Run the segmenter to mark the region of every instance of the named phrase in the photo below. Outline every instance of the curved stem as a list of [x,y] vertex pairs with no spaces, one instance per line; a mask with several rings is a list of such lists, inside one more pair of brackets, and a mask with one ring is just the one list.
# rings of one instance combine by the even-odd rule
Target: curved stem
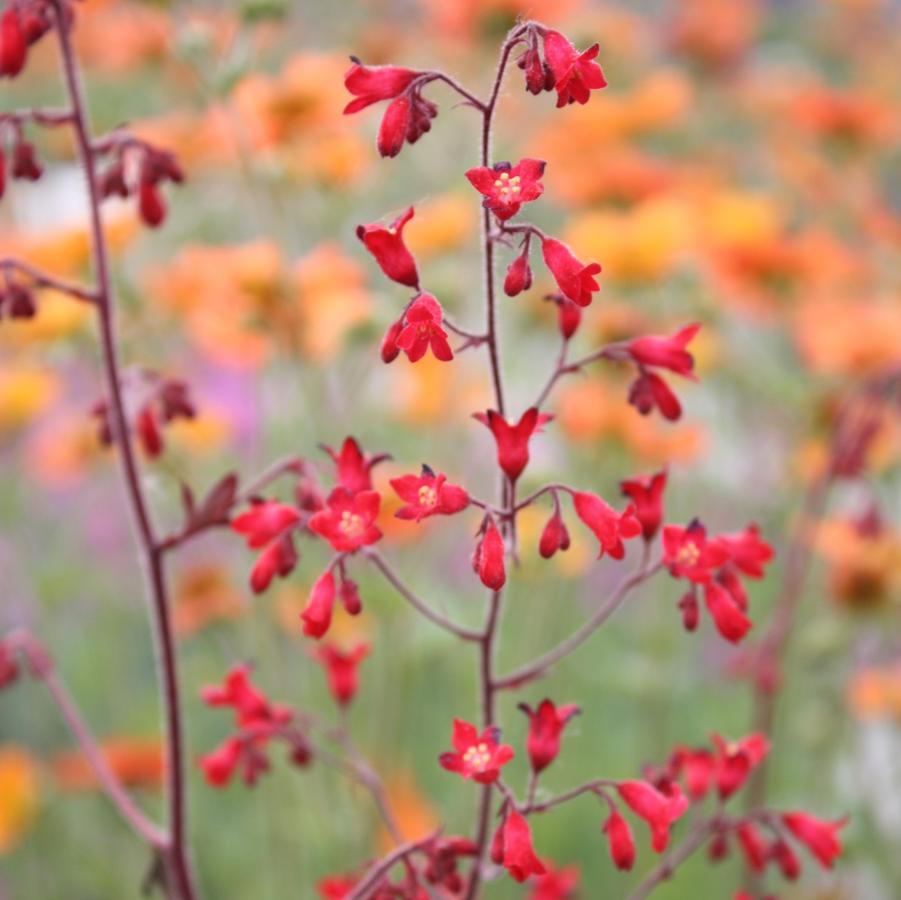
[[348,896],[348,900],[368,900],[373,896],[372,891],[397,863],[428,844],[437,837],[437,832],[424,838],[401,845],[373,865],[362,879]]
[[93,304],[98,302],[95,292],[42,271],[20,260],[10,259],[0,259],[0,270],[15,270],[26,276],[37,287],[50,288],[66,294],[76,299]]

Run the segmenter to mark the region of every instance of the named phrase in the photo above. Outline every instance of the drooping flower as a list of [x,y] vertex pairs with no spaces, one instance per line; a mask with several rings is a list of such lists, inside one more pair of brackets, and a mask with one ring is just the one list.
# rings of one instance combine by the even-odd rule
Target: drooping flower
[[485,524],[483,533],[477,543],[472,560],[473,569],[478,575],[483,584],[491,590],[499,591],[505,583],[506,579],[504,559],[506,550],[503,538],[493,521],[489,519]]
[[391,101],[386,109],[378,132],[376,145],[380,155],[384,158],[394,158],[399,154],[409,134],[413,112],[413,102],[409,94],[404,94]]
[[580,54],[562,34],[551,30],[545,35],[544,46],[545,60],[550,69],[554,79],[554,87],[557,91],[557,107],[562,107],[570,103],[576,102],[583,104],[587,103],[591,91],[603,88],[607,83],[600,66],[596,61],[599,51],[599,44],[594,44]]
[[301,519],[300,513],[295,507],[273,500],[254,503],[249,510],[235,517],[231,523],[232,529],[245,537],[247,545],[250,549],[264,548],[251,571],[250,582],[252,589],[256,594],[266,590],[275,576],[285,577],[293,571],[298,559],[291,532]]
[[634,865],[635,857],[635,845],[631,826],[616,808],[612,808],[608,818],[602,827],[607,836],[611,858],[618,869],[625,871],[630,871]]
[[398,518],[419,521],[433,515],[451,515],[461,511],[469,505],[469,494],[461,487],[448,483],[443,473],[436,474],[429,466],[423,464],[420,476],[406,475],[391,480],[390,484],[405,505],[395,513]]
[[642,370],[630,386],[628,397],[628,402],[637,409],[640,414],[647,415],[655,408],[659,409],[664,418],[670,421],[677,421],[681,416],[682,408],[678,398],[663,378],[653,372]]
[[728,558],[726,551],[716,541],[708,541],[705,526],[695,518],[687,527],[672,525],[663,526],[663,535],[664,559],[673,577],[684,578],[694,583],[703,584],[710,582],[715,570],[724,565]]
[[601,265],[597,263],[584,264],[578,260],[567,245],[560,241],[552,238],[545,238],[542,242],[542,250],[545,263],[555,279],[562,293],[569,299],[580,307],[588,306],[592,300],[592,294],[600,289],[595,276],[601,272]]
[[455,896],[461,892],[465,884],[458,870],[459,860],[464,857],[473,857],[478,855],[478,845],[469,838],[458,836],[439,837],[425,845],[423,849],[427,856],[427,863],[424,873],[425,879],[429,884],[441,886]]
[[550,860],[544,859],[542,863],[546,870],[544,875],[535,876],[531,884],[531,891],[527,900],[568,900],[575,897],[578,888],[581,875],[578,866],[567,866],[557,869]]
[[761,872],[765,869],[769,856],[768,847],[756,826],[751,821],[743,820],[736,829],[736,834],[739,844],[748,866],[752,871]]
[[712,735],[712,740],[716,748],[715,767],[715,775],[718,792],[722,799],[726,799],[743,787],[751,772],[764,760],[770,749],[770,743],[764,734],[753,733],[735,741],[727,741],[717,734]]
[[737,643],[741,641],[752,626],[752,622],[745,614],[729,592],[716,581],[712,581],[704,585],[704,597],[706,606],[719,633],[727,640],[733,643]]
[[372,545],[382,537],[382,533],[375,523],[380,507],[380,497],[377,491],[364,490],[352,495],[346,488],[339,486],[332,491],[326,501],[326,508],[315,513],[309,520],[309,529],[328,541],[336,552],[353,552],[364,546]]
[[650,476],[640,476],[620,482],[620,488],[623,494],[631,499],[635,514],[641,524],[644,539],[649,542],[654,538],[660,526],[663,515],[663,493],[665,489],[667,480],[667,472],[665,469]]
[[402,94],[421,73],[417,71],[397,66],[369,66],[362,64],[356,57],[351,57],[353,64],[344,75],[344,83],[346,88],[355,98],[348,103],[343,111],[345,115],[356,113],[377,102],[395,98]]
[[788,880],[795,880],[799,877],[801,870],[801,866],[800,861],[788,843],[783,840],[777,840],[770,848],[769,853],[771,858],[778,866],[783,876]]
[[535,711],[526,703],[519,704],[519,708],[529,717],[529,727],[526,745],[533,771],[537,774],[543,771],[558,756],[560,749],[560,741],[563,731],[572,718],[580,712],[579,706],[569,704],[558,707],[549,699],[543,699]]
[[677,785],[671,785],[671,793],[663,793],[647,782],[634,780],[617,783],[616,787],[621,797],[634,813],[647,822],[651,829],[653,850],[660,853],[668,846],[670,826],[688,809],[688,799],[682,794]]
[[510,263],[505,276],[504,287],[505,294],[510,297],[514,297],[531,287],[532,281],[532,274],[529,262],[528,250],[525,250]]
[[393,322],[386,331],[383,337],[380,347],[380,355],[382,360],[385,364],[389,364],[395,360],[400,353],[400,349],[397,345],[396,340],[403,328],[403,316],[401,318]]
[[686,348],[700,329],[701,325],[696,323],[684,327],[671,336],[646,335],[633,339],[625,345],[625,352],[637,363],[642,366],[663,368],[688,378],[693,378],[694,359]]
[[389,458],[388,454],[365,454],[356,439],[348,435],[337,454],[330,446],[321,445],[322,449],[330,456],[336,467],[336,484],[355,494],[361,491],[372,490],[372,482],[371,471],[374,466]]
[[301,615],[305,635],[318,639],[322,637],[328,631],[331,621],[336,592],[335,581],[330,568],[319,577],[313,586],[308,603]]
[[388,226],[378,223],[357,226],[356,235],[372,255],[386,276],[401,284],[418,289],[419,279],[415,260],[404,242],[403,229],[415,214],[412,206]]
[[503,865],[514,880],[521,883],[532,876],[546,874],[546,869],[535,853],[532,841],[531,829],[526,819],[516,809],[511,809],[496,834],[493,843],[492,854],[499,864]]
[[250,581],[251,590],[257,594],[264,592],[269,586],[276,575],[283,578],[292,573],[298,562],[298,555],[294,545],[293,537],[289,532],[274,539],[260,554],[251,570]]
[[448,341],[447,333],[442,327],[443,311],[439,303],[431,294],[423,293],[418,296],[406,311],[404,318],[404,325],[395,339],[396,346],[407,354],[408,359],[414,363],[420,360],[429,348],[439,361],[450,361],[454,357]]
[[493,783],[499,776],[501,768],[514,758],[514,750],[508,745],[500,744],[500,730],[490,725],[480,735],[475,726],[460,719],[454,719],[452,738],[453,752],[443,753],[439,758],[440,765],[445,769],[482,784]]
[[324,667],[332,696],[340,706],[347,706],[355,696],[358,688],[358,666],[369,653],[369,645],[365,643],[358,643],[351,650],[345,651],[334,645],[328,644],[317,647],[315,657]]
[[472,416],[490,429],[496,441],[498,464],[512,482],[516,481],[529,462],[529,441],[533,433],[540,432],[542,426],[552,420],[553,416],[539,412],[535,406],[525,411],[518,422],[513,426],[497,412],[489,409],[486,413],[476,413]]
[[28,44],[18,8],[15,4],[9,4],[0,17],[0,77],[15,77],[21,72],[25,65],[27,57]]
[[618,512],[599,496],[593,493],[574,491],[572,497],[575,510],[582,522],[590,528],[599,541],[598,559],[607,553],[614,559],[622,559],[625,554],[623,539],[630,539],[638,536],[642,531],[641,525],[635,514],[633,506],[629,505],[622,513]]
[[223,787],[228,785],[241,760],[243,743],[239,736],[230,736],[217,748],[201,758],[199,764],[208,783],[214,787]]
[[570,545],[570,535],[560,512],[559,507],[555,507],[554,512],[542,531],[539,542],[539,551],[541,556],[546,559],[550,558],[559,550],[566,551]]
[[208,685],[201,689],[201,697],[206,704],[212,707],[230,707],[234,709],[236,726],[243,727],[263,723],[283,723],[291,719],[290,709],[273,703],[257,688],[252,683],[250,677],[251,668],[246,664],[239,664],[230,669],[221,685]]
[[557,310],[557,321],[560,334],[564,341],[569,341],[577,331],[582,319],[581,307],[562,294],[547,295],[545,299],[555,303]]
[[470,169],[464,174],[476,190],[485,197],[483,205],[493,213],[500,221],[505,221],[516,215],[523,203],[531,202],[539,198],[544,190],[540,180],[546,165],[545,161],[527,158],[513,166],[508,162],[495,163],[492,167],[483,166]]
[[715,542],[727,553],[729,562],[747,577],[758,579],[763,577],[765,564],[772,560],[774,553],[773,548],[760,537],[758,525],[752,523],[741,532],[716,535]]
[[799,841],[804,844],[813,856],[826,868],[831,868],[835,859],[842,851],[842,846],[837,834],[847,823],[847,817],[834,821],[822,820],[803,812],[790,812],[782,815],[781,820],[790,833]]
[[0,641],[0,691],[14,683],[18,679],[19,673],[19,667],[10,648],[4,641]]

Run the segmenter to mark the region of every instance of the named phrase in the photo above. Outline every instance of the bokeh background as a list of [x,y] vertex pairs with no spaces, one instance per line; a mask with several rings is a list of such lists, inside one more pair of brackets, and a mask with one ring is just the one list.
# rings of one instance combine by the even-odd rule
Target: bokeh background
[[[618,479],[670,462],[669,520],[701,514],[712,528],[736,529],[755,519],[778,551],[769,578],[753,587],[753,617],[761,630],[779,583],[786,539],[805,488],[824,465],[826,436],[839,397],[873,373],[901,360],[898,5],[894,0],[694,0],[618,3],[569,0],[172,3],[88,1],[80,5],[77,38],[98,131],[124,123],[179,154],[188,175],[160,232],[140,228],[128,202],[104,208],[115,257],[124,358],[191,382],[201,414],[168,430],[168,451],[144,471],[160,520],[177,524],[179,478],[203,490],[230,468],[251,475],[285,452],[326,460],[316,446],[354,434],[367,449],[395,457],[377,470],[379,485],[426,460],[485,497],[494,483],[491,436],[468,416],[490,402],[483,353],[467,352],[453,363],[380,364],[376,344],[407,298],[384,280],[353,234],[355,227],[417,204],[408,235],[429,287],[464,328],[481,320],[477,198],[462,173],[477,161],[476,118],[438,85],[426,92],[442,106],[432,132],[391,162],[374,153],[378,112],[342,117],[347,56],[450,70],[477,94],[486,92],[500,39],[519,12],[559,26],[580,47],[598,40],[609,87],[584,106],[555,111],[552,95],[528,96],[514,73],[501,96],[495,158],[546,158],[546,194],[530,217],[604,266],[602,292],[587,316],[578,347],[698,320],[698,384],[684,387],[681,423],[642,418],[626,404],[623,373],[602,366],[564,384],[551,405],[558,419],[536,440],[527,486],[561,478],[615,498]],[[28,625],[45,641],[117,770],[151,810],[159,805],[158,709],[142,590],[115,468],[88,413],[102,391],[91,311],[44,291],[38,318],[0,326],[0,626]],[[885,900],[901,895],[901,671],[898,428],[888,423],[873,446],[865,479],[834,492],[793,638],[774,743],[772,802],[828,817],[850,812],[846,855],[834,874],[814,870],[780,897]],[[225,717],[202,706],[197,692],[237,660],[254,660],[259,684],[276,700],[328,710],[324,677],[304,646],[297,615],[325,557],[310,545],[296,574],[253,600],[245,582],[253,559],[234,535],[218,531],[189,546],[172,566],[190,752],[191,833],[203,889],[214,898],[314,897],[317,878],[349,869],[388,846],[369,799],[320,766],[302,773],[281,764],[255,788],[208,789],[194,762],[226,735]],[[637,592],[611,623],[542,682],[501,700],[505,739],[521,748],[526,722],[514,703],[549,696],[584,706],[544,787],[558,791],[594,775],[629,777],[679,743],[701,744],[713,730],[737,737],[749,728],[750,690],[731,674],[735,655],[708,626],[689,636],[680,627],[677,584],[664,576]],[[0,896],[24,900],[137,897],[148,854],[116,820],[38,683],[0,697]],[[437,767],[452,716],[475,717],[474,654],[414,615],[374,573],[359,569],[365,615],[335,622],[343,640],[364,636],[374,644],[351,720],[354,736],[382,771],[409,835],[443,821],[466,828],[477,792]],[[505,671],[569,632],[620,575],[616,563],[594,563],[592,544],[574,527],[574,548],[547,564],[534,551],[543,516],[525,516],[523,562],[509,597],[499,659]],[[14,183],[0,206],[0,248],[75,280],[89,277],[83,182],[61,129],[37,136],[48,172],[37,185]],[[432,604],[465,622],[481,621],[483,596],[467,566],[476,513],[417,528],[394,520],[387,502],[385,553]],[[582,870],[584,897],[622,897],[652,861],[646,849],[633,876],[612,871],[600,832],[601,810],[581,801],[535,820],[539,851]],[[540,298],[550,284],[542,274],[531,292],[501,305],[504,366],[514,409],[535,395],[556,352],[554,310]],[[0,86],[0,106],[61,103],[53,45],[44,41],[19,80]],[[698,858],[656,895],[671,900],[730,897],[742,870],[734,858],[714,868]],[[509,882],[491,887],[490,897],[524,895]],[[508,782],[525,781],[525,759],[516,759]]]

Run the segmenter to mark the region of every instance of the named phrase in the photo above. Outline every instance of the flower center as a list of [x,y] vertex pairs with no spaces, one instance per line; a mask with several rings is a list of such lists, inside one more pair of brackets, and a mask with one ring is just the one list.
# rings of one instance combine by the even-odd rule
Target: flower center
[[434,488],[427,485],[422,485],[418,491],[418,501],[421,506],[431,507],[435,505],[437,500],[437,494]]
[[698,563],[701,553],[696,543],[690,542],[681,547],[677,554],[677,561],[682,565],[689,566],[693,566]]
[[521,179],[518,175],[511,178],[507,172],[503,172],[494,183],[494,186],[499,189],[499,194],[503,196],[500,198],[508,201],[512,199],[511,194],[519,193],[521,189],[520,185]]
[[357,536],[362,533],[363,527],[363,521],[361,516],[348,510],[344,510],[341,514],[341,518],[339,527],[342,532],[349,537]]
[[485,742],[477,745],[472,745],[464,752],[463,757],[464,762],[472,768],[482,770],[490,764],[491,760],[491,754]]

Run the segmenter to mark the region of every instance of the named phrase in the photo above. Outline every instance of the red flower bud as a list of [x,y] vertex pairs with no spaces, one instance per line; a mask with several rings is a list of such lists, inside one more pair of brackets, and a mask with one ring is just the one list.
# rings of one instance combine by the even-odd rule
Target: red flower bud
[[138,199],[139,203],[139,213],[142,220],[148,227],[155,228],[161,225],[165,219],[166,213],[166,204],[155,182],[147,179],[142,179],[139,185]]
[[381,156],[391,158],[397,156],[404,144],[411,123],[412,105],[411,98],[407,93],[393,100],[388,106],[383,116],[377,139],[377,148]]
[[341,706],[347,706],[352,700],[358,690],[358,678],[357,669],[360,663],[369,654],[369,645],[362,643],[355,646],[352,650],[345,652],[332,645],[325,645],[316,648],[315,657],[325,669],[331,694],[337,703]]
[[558,311],[558,327],[562,337],[566,340],[570,340],[577,330],[581,322],[582,316],[581,310],[579,306],[565,297],[561,297],[557,303]]
[[663,793],[647,782],[641,781],[626,781],[618,784],[617,789],[624,802],[631,808],[634,813],[646,821],[651,828],[653,849],[659,853],[666,849],[668,843],[670,826],[688,809],[688,800],[682,794],[677,785],[673,785],[669,794]]
[[163,442],[162,433],[151,405],[146,405],[139,413],[135,423],[136,431],[144,453],[151,459],[158,457],[163,451]]
[[739,843],[749,868],[756,872],[761,872],[766,866],[768,858],[768,849],[758,830],[751,822],[743,821],[736,830]]
[[630,539],[638,536],[641,532],[641,526],[634,513],[634,508],[630,505],[622,513],[618,512],[597,495],[590,493],[577,491],[572,494],[574,507],[579,518],[592,530],[600,543],[598,558],[607,553],[614,559],[622,559],[625,554],[623,539]]
[[385,364],[389,364],[395,360],[400,353],[400,349],[397,345],[397,338],[403,329],[403,317],[392,323],[386,331],[381,343],[380,350],[381,359]]
[[571,719],[580,712],[579,707],[570,704],[557,707],[550,699],[544,699],[535,711],[527,704],[523,703],[518,706],[529,718],[529,729],[527,739],[527,748],[533,771],[538,774],[554,761],[559,753],[562,732]]
[[559,550],[566,551],[570,545],[570,537],[566,526],[558,509],[557,508],[546,524],[542,532],[539,543],[539,551],[541,556],[546,559],[550,558]]
[[473,557],[473,568],[484,585],[492,590],[497,591],[504,585],[506,579],[504,562],[505,550],[504,540],[493,521],[488,520],[483,534],[476,547]]
[[530,826],[525,818],[516,809],[511,809],[499,831],[501,835],[498,850],[502,849],[501,863],[515,881],[521,883],[534,875],[543,875],[547,871],[534,852]]
[[362,606],[357,583],[348,578],[343,578],[339,588],[339,597],[346,611],[349,615],[356,616],[362,611]]
[[642,527],[642,532],[645,540],[650,542],[654,538],[661,524],[663,513],[663,493],[666,485],[667,473],[663,470],[651,476],[638,477],[622,481],[620,485],[622,493],[630,498],[635,508],[635,513]]
[[634,839],[631,827],[615,807],[602,827],[607,836],[611,858],[618,869],[628,871],[632,869],[635,859],[635,848]]
[[250,585],[254,593],[259,594],[267,589],[275,576],[285,577],[293,571],[296,566],[298,559],[291,534],[284,534],[276,539],[263,550],[251,571]]
[[13,179],[22,179],[30,181],[37,181],[43,173],[43,168],[37,158],[34,145],[29,142],[22,140],[16,143],[13,150],[13,157],[11,171]]
[[782,822],[795,838],[802,842],[824,868],[831,868],[835,858],[842,853],[842,847],[836,833],[847,824],[847,817],[837,821],[820,820],[804,812],[792,812],[781,815]]
[[26,61],[28,44],[17,7],[9,4],[0,18],[0,77],[15,77],[23,70]]
[[327,632],[331,622],[334,601],[336,596],[335,583],[331,570],[328,570],[319,577],[313,586],[308,604],[300,616],[304,624],[304,634],[319,639]]
[[386,276],[397,282],[418,289],[419,281],[415,260],[403,241],[403,229],[413,217],[415,209],[411,206],[389,226],[378,224],[360,225],[356,230],[357,236],[372,255]]
[[729,593],[717,582],[713,581],[704,586],[704,597],[707,608],[719,633],[727,640],[733,643],[737,643],[741,641],[752,626],[751,622],[734,601]]
[[532,282],[532,273],[529,264],[528,252],[524,252],[515,258],[508,267],[504,282],[504,290],[507,296],[514,297],[523,291],[530,289]]
[[542,250],[545,263],[555,279],[561,292],[569,299],[581,307],[588,306],[592,300],[592,294],[600,289],[595,277],[602,270],[599,263],[584,264],[578,260],[567,245],[553,238],[545,238],[542,242]]
[[700,614],[698,602],[695,589],[691,588],[679,601],[678,606],[682,613],[683,626],[687,632],[693,632],[698,628]]

